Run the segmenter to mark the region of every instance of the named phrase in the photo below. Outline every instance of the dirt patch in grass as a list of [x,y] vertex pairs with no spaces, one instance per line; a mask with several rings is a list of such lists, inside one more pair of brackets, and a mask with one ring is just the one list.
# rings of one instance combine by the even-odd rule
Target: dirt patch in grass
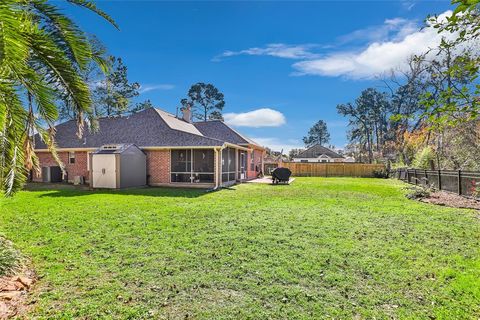
[[25,260],[17,250],[13,246],[11,242],[0,236],[0,319],[7,319],[15,317],[19,317],[25,313],[28,309],[27,300],[27,294],[35,281],[36,277],[33,271],[25,267]]
[[421,201],[424,202],[429,203],[456,208],[460,208],[473,209],[480,210],[480,201],[471,198],[467,198],[456,194],[443,191],[436,191],[438,192],[431,193],[429,197],[422,198]]
[[12,276],[6,276],[0,277],[0,319],[7,319],[15,317],[19,317],[27,312],[27,311],[31,305],[27,299],[29,291],[36,280],[36,274],[31,270],[25,269]]

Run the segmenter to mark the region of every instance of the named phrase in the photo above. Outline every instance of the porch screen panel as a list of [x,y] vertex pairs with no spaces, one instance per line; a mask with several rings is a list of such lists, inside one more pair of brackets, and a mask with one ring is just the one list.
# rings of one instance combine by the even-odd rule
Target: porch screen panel
[[214,150],[193,150],[193,182],[202,183],[214,183]]
[[231,148],[228,149],[229,155],[229,180],[227,181],[231,181],[236,180],[236,168],[235,149]]
[[187,149],[181,150],[171,150],[171,182],[185,182],[189,183],[193,181],[191,179],[192,159],[191,150]]
[[223,182],[232,181],[236,180],[236,168],[235,153],[235,149],[231,148],[226,148],[222,150],[222,180]]
[[224,182],[228,181],[228,149],[223,149],[222,152],[222,181]]

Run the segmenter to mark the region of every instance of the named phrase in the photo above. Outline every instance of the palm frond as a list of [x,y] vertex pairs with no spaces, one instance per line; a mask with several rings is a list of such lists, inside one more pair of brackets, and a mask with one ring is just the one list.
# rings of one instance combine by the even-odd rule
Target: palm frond
[[30,35],[32,39],[32,59],[44,66],[47,70],[47,78],[51,84],[66,92],[68,98],[73,102],[72,107],[79,113],[88,111],[91,107],[91,102],[90,91],[87,84],[83,80],[73,66],[70,60],[68,60],[56,46],[54,42],[46,35],[43,32],[39,31]]
[[23,148],[25,137],[24,124],[27,117],[27,114],[16,94],[15,89],[10,85],[2,84],[0,87],[2,91],[2,95],[0,95],[0,127],[0,162],[1,166],[0,179],[1,186],[6,195],[10,195],[21,187],[25,181],[27,171],[25,164],[24,152]]
[[57,46],[61,47],[68,55],[71,61],[75,61],[78,65],[80,69],[85,69],[86,66],[92,58],[92,49],[85,33],[70,19],[66,16],[60,13],[57,7],[44,2],[45,1],[31,1],[32,5],[38,15],[43,18],[42,24],[49,37],[54,40]]
[[87,8],[88,9],[97,14],[112,24],[115,28],[119,29],[119,27],[113,19],[107,14],[96,6],[94,2],[86,0],[66,0],[70,3]]
[[[0,5],[0,187],[6,195],[10,195],[20,188],[25,181],[28,170],[38,170],[38,159],[35,154],[34,137],[36,133],[44,142],[63,171],[64,166],[58,156],[56,149],[54,124],[58,117],[58,101],[62,99],[77,117],[78,136],[83,133],[84,121],[85,117],[93,118],[88,122],[94,127],[91,96],[90,90],[82,74],[92,62],[98,64],[104,72],[108,72],[108,63],[104,58],[106,52],[96,46],[77,25],[54,5],[45,0],[1,0]],[[114,20],[89,0],[67,0],[69,3],[80,6],[96,13],[118,28]],[[28,107],[24,108],[24,101],[28,101]]]

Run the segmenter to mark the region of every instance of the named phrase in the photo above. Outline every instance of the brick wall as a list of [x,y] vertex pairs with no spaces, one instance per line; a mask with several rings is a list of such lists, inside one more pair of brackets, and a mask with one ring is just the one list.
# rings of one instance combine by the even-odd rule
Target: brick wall
[[[89,179],[88,162],[87,164],[88,158],[86,151],[75,151],[75,163],[70,164],[68,160],[68,152],[59,152],[58,155],[65,167],[65,171],[67,172],[69,182],[73,182],[74,176],[83,176],[87,182]],[[58,166],[52,155],[48,152],[38,152],[37,155],[39,159],[40,167],[51,166]],[[41,172],[33,174],[33,181],[42,181],[42,177]]]
[[148,150],[150,151],[145,151],[147,156],[147,175],[149,175],[149,183],[150,185],[170,183],[170,150]]
[[[170,150],[156,150],[154,151],[146,151],[147,159],[147,175],[150,175],[150,180],[148,181],[152,184],[162,184],[170,182]],[[84,176],[85,180],[89,181],[89,173],[87,161],[88,161],[88,155],[86,151],[75,151],[75,163],[71,164],[68,163],[68,152],[58,152],[59,157],[65,166],[65,169],[68,175],[69,182],[73,182],[74,176]],[[58,166],[52,155],[48,152],[38,152],[37,155],[39,159],[40,167],[49,166]],[[41,182],[42,180],[41,172],[39,173],[34,173],[33,178],[34,181]]]
[[248,152],[247,157],[247,178],[250,179],[254,179],[258,176],[258,172],[255,171],[255,167],[257,166],[259,170],[262,170],[261,164],[262,162],[263,154],[263,150],[259,149],[254,149],[253,156],[253,170],[251,170],[252,168],[251,162],[252,160],[252,152]]

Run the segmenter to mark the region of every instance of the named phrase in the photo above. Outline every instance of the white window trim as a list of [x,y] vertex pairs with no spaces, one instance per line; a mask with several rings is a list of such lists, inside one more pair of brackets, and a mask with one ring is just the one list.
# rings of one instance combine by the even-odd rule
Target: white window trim
[[68,164],[74,164],[75,164],[75,160],[73,163],[71,161],[71,159],[77,160],[76,159],[75,151],[69,151],[68,154]]

